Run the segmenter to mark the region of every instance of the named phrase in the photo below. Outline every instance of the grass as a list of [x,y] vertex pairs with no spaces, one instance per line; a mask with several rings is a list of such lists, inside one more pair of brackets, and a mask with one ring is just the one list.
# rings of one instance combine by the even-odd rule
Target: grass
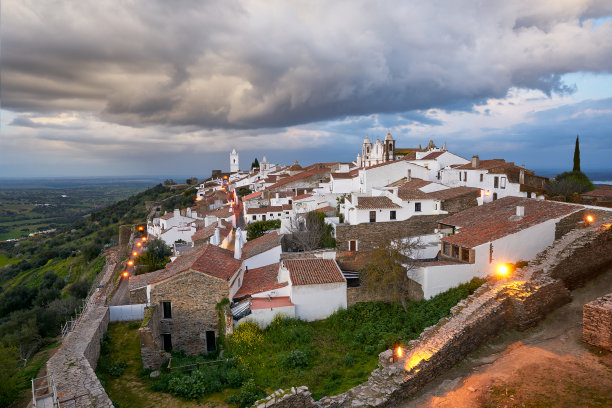
[[[257,329],[256,325],[247,323],[238,327],[228,342],[228,348],[248,368],[258,384],[268,391],[302,385],[308,386],[315,399],[341,393],[367,380],[370,372],[378,366],[378,353],[398,344],[404,344],[418,337],[424,328],[434,324],[440,319],[449,315],[450,308],[476,290],[484,282],[478,278],[469,283],[449,290],[429,300],[409,303],[405,312],[399,304],[363,303],[337,312],[325,320],[309,322],[292,319],[277,319],[264,330]],[[305,366],[300,356],[305,354],[307,361]]]
[[0,268],[4,267],[5,265],[18,263],[19,261],[19,260],[7,257],[6,255],[2,254],[0,254]]
[[[149,372],[142,369],[138,330],[140,322],[122,322],[120,323],[110,323],[108,331],[108,340],[102,349],[96,373],[116,408],[143,408],[155,406],[171,407],[191,407],[214,406],[218,408],[228,406],[223,402],[230,393],[219,393],[213,394],[197,402],[173,397],[165,393],[153,391],[151,387],[153,382],[148,376]],[[105,372],[104,367],[115,366],[122,361],[126,363],[123,373],[117,377]]]

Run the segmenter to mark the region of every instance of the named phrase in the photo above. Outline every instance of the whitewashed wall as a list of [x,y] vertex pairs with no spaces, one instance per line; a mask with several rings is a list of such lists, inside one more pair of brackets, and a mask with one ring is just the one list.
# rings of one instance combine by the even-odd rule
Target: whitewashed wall
[[346,282],[336,283],[312,285],[301,285],[297,286],[293,285],[291,291],[291,299],[295,306],[295,313],[298,318],[308,321],[323,319],[340,309],[345,309],[347,306],[347,295]]
[[144,308],[147,304],[130,304],[132,305],[110,306],[109,305],[110,319],[111,322],[116,321],[131,321],[142,320],[144,315]]
[[281,244],[269,250],[264,252],[263,252],[245,260],[244,262],[244,266],[250,268],[248,269],[253,269],[280,262],[280,256],[282,252]]

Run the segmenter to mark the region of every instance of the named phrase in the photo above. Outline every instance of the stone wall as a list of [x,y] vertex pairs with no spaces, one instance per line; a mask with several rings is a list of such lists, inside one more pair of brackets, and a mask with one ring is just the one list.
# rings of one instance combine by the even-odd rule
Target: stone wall
[[130,304],[145,304],[147,303],[147,299],[146,286],[130,291],[129,292],[129,298]]
[[337,252],[336,256],[336,260],[339,266],[343,270],[354,271],[358,271],[364,268],[371,259],[371,251],[360,251],[358,252]]
[[457,212],[462,211],[468,208],[474,207],[478,205],[477,199],[479,196],[479,191],[474,191],[458,197],[450,199],[444,200],[441,205],[441,209],[448,212],[449,214],[453,214]]
[[172,318],[168,319],[160,318],[160,333],[170,333],[173,348],[183,350],[188,355],[195,355],[206,352],[206,331],[214,331],[217,338],[219,334],[219,317],[215,305],[225,298],[229,298],[229,284],[224,280],[191,270],[179,274],[171,278],[152,285],[150,296],[151,298],[150,304],[158,306],[163,301],[170,301]]
[[385,222],[365,223],[354,225],[340,225],[336,226],[336,240],[338,252],[349,252],[349,240],[358,240],[358,251],[366,251],[374,249],[383,242],[390,237],[405,237],[432,234],[437,226],[437,221],[449,215],[423,215],[410,217],[409,220]]
[[307,408],[315,406],[315,403],[307,387],[303,386],[297,388],[293,387],[287,390],[277,390],[264,399],[258,401],[252,406],[259,408],[273,407],[278,408]]
[[139,328],[139,334],[141,350],[141,357],[144,369],[159,369],[164,361],[170,357],[170,354],[164,351],[161,339],[160,324],[160,316],[159,307],[156,305],[151,307],[145,308],[143,323],[142,327]]
[[119,240],[118,244],[120,249],[119,257],[122,258],[128,254],[129,248],[129,243],[131,239],[132,231],[132,227],[130,226],[121,225],[119,229]]
[[[347,287],[347,308],[358,303],[367,302],[379,302],[377,301],[388,303],[395,301],[393,294],[388,292],[379,291],[375,293],[368,291],[363,287]],[[410,281],[411,285],[407,298],[411,300],[422,300],[424,296],[421,285],[414,281]]]
[[[309,406],[321,408],[345,408],[357,406],[390,407],[416,393],[426,384],[443,373],[485,342],[505,329],[524,329],[532,326],[545,317],[548,312],[572,300],[568,290],[578,283],[593,277],[606,266],[612,264],[612,232],[609,226],[595,225],[584,228],[571,230],[540,255],[526,267],[516,272],[515,280],[489,281],[470,296],[451,309],[451,317],[442,319],[435,325],[424,330],[419,339],[409,342],[404,349],[404,358],[395,362],[391,349],[379,355],[379,368],[373,371],[367,382],[336,396],[326,397]],[[592,332],[601,331],[598,326],[610,322],[599,317],[594,319],[589,317],[597,326]],[[265,407],[277,407],[273,404]]]
[[603,348],[612,352],[612,293],[591,301],[583,306],[583,340],[592,345]]
[[581,210],[566,217],[560,220],[557,224],[555,228],[555,239],[560,239],[564,235],[578,226],[578,224],[584,221],[585,214],[585,210]]

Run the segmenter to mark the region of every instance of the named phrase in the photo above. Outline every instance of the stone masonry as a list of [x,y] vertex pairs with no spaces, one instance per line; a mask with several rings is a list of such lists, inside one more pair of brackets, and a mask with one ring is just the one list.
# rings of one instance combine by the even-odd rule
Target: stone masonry
[[143,368],[148,369],[159,369],[164,361],[170,357],[170,354],[164,351],[161,339],[160,328],[160,317],[159,306],[154,306],[145,308],[142,325],[139,329],[139,335],[141,350],[141,356]]
[[583,310],[583,340],[590,344],[607,350],[612,351],[612,292],[592,301],[584,305]]
[[229,298],[229,283],[224,280],[202,273],[191,270],[177,275],[153,285],[150,294],[150,304],[160,307],[162,301],[171,301],[171,319],[165,319],[161,315],[159,333],[170,333],[173,348],[184,350],[187,355],[196,355],[206,351],[206,331],[214,331],[217,338],[219,334],[219,316],[215,306],[224,298]]
[[[601,225],[612,221],[612,214],[607,219],[588,227],[571,230],[526,267],[517,271],[513,280],[489,281],[470,296],[451,309],[451,317],[442,319],[435,325],[424,330],[419,339],[411,341],[404,348],[404,358],[395,361],[391,349],[379,355],[379,368],[373,371],[368,381],[340,395],[324,398],[308,407],[329,408],[368,407],[390,407],[419,391],[422,387],[461,360],[486,341],[508,328],[524,329],[533,326],[552,310],[572,300],[568,289],[594,276],[605,267],[612,263],[612,231],[609,225]],[[602,313],[598,311],[594,320],[590,312],[584,314],[597,326],[596,331],[600,332],[602,325],[610,327],[609,317],[602,318]],[[599,308],[603,303],[608,311],[611,300],[606,296],[604,301],[596,302]],[[278,407],[273,404],[266,404],[265,407]]]

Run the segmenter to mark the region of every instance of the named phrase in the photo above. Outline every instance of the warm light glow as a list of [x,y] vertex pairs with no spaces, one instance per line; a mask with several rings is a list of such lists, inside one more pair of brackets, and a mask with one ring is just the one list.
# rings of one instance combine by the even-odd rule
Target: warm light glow
[[222,177],[224,178],[223,179],[227,180],[228,178],[228,176],[226,175]]
[[144,229],[144,227],[143,226],[139,226],[138,229],[139,231],[143,231]]
[[491,193],[488,189],[486,192],[487,197],[488,196],[492,195],[491,194]]
[[134,265],[134,261],[130,260],[126,263],[130,266],[133,266]]
[[128,271],[124,271],[122,274],[124,278],[125,278],[129,277],[129,273]]
[[508,264],[499,264],[496,271],[497,275],[501,277],[507,277],[510,273],[510,269],[511,269]]
[[137,242],[136,246],[137,245],[139,247],[143,246],[142,245],[141,242]]
[[592,223],[594,221],[594,217],[593,216],[589,214],[589,215],[586,216],[586,219],[587,223]]
[[138,255],[138,252],[135,251],[131,254],[135,257]]
[[399,358],[401,358],[403,354],[403,352],[401,346],[398,346],[396,350],[396,356]]
[[416,351],[406,360],[405,367],[406,370],[409,371],[416,367],[419,363],[424,360],[428,360],[432,355],[432,353],[427,351]]
[[198,196],[195,198],[195,201],[201,201],[203,198],[204,197]]
[[140,239],[144,242],[148,241],[147,240],[147,237],[144,236]]

